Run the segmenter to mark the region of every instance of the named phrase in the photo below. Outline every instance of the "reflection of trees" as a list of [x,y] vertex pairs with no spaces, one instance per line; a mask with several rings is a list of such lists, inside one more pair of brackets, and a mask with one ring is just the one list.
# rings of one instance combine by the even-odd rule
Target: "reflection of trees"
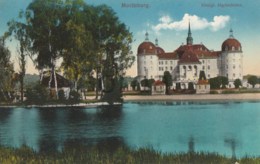
[[97,113],[97,118],[99,118],[99,120],[104,121],[108,121],[108,122],[110,121],[121,120],[122,114],[122,105],[108,105],[106,106],[101,106],[97,108],[98,112]]
[[190,153],[194,153],[195,151],[195,142],[193,136],[191,136],[188,143],[188,152]]
[[2,134],[7,134],[6,130],[7,130],[9,129],[4,127],[6,127],[6,122],[9,118],[13,111],[13,109],[0,109],[0,145],[1,145],[3,141],[2,142],[2,138],[1,134],[4,133]]
[[236,157],[235,150],[237,145],[237,141],[236,140],[232,138],[227,138],[229,139],[224,139],[225,144],[227,145],[231,148],[232,154],[232,158],[236,159]]

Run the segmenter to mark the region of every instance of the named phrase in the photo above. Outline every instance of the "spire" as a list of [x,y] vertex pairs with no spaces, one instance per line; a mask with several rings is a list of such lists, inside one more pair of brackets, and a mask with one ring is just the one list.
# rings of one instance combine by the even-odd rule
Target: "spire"
[[155,45],[158,46],[158,39],[156,37],[155,41]]
[[149,41],[148,35],[149,36],[148,32],[146,30],[145,37],[145,41]]
[[230,36],[228,37],[233,38],[234,38],[233,33],[232,27],[229,32],[230,32]]
[[193,44],[193,40],[190,26],[190,22],[189,21],[188,34],[187,41],[187,45],[192,45]]

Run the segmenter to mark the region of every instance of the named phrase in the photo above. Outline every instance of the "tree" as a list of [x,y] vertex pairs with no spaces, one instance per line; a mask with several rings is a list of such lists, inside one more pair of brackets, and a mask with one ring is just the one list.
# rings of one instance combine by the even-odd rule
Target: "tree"
[[163,77],[163,82],[165,83],[166,87],[166,94],[169,94],[170,86],[172,86],[172,77],[169,71],[165,71]]
[[90,31],[86,29],[86,24],[90,24],[89,20],[91,15],[87,14],[87,12],[83,12],[82,9],[87,10],[91,10],[85,4],[82,0],[75,1],[67,1],[66,5],[63,10],[63,14],[65,18],[63,18],[64,24],[64,30],[66,34],[64,37],[67,42],[63,49],[67,50],[62,54],[63,60],[62,66],[64,70],[66,77],[74,81],[74,89],[77,90],[78,88],[78,83],[79,79],[84,79],[88,73],[92,71],[92,67],[91,56],[92,56],[91,52],[93,48],[93,41]]
[[154,79],[149,79],[148,82],[148,86],[150,89],[155,81]]
[[188,85],[188,90],[194,90],[194,86],[193,82],[189,82]]
[[131,52],[132,34],[129,30],[124,23],[122,23],[111,8],[105,5],[101,5],[96,8],[97,15],[95,19],[95,27],[100,27],[94,32],[92,33],[96,35],[96,37],[93,37],[95,41],[94,42],[98,43],[97,50],[97,63],[96,67],[98,68],[98,65],[100,63],[99,60],[103,58],[103,65],[101,67],[102,72],[102,76],[104,80],[104,86],[105,94],[114,89],[119,87],[114,87],[118,82],[120,76],[124,76],[125,72],[127,68],[131,67],[134,61],[134,57]]
[[235,87],[235,88],[239,88],[239,86],[242,86],[242,83],[240,79],[235,79],[234,83]]
[[258,80],[257,76],[250,76],[248,79],[248,83],[252,85],[253,89],[258,82]]
[[141,86],[144,87],[149,87],[149,80],[148,79],[144,79],[142,80],[141,81]]
[[0,38],[0,80],[0,101],[9,101],[12,99],[11,92],[13,90],[14,86],[14,72],[13,63],[10,62],[10,56],[11,58],[10,52],[5,46],[4,38]]
[[[30,44],[30,41],[28,37],[27,30],[27,25],[21,22],[18,22],[13,20],[9,22],[8,21],[9,30],[7,34],[9,36],[13,34],[15,39],[19,41],[19,51],[18,49],[19,58],[18,56],[19,64],[20,67],[19,74],[20,89],[21,95],[21,100],[23,103],[24,91],[24,78],[26,71],[26,56],[30,55],[29,54],[29,50],[28,48]],[[23,13],[22,11],[19,15],[22,17]]]
[[137,79],[135,79],[131,81],[131,87],[134,89],[132,90],[136,90],[137,86],[138,86],[138,82]]
[[[57,59],[62,56],[64,49],[63,47],[66,42],[63,37],[67,34],[64,33],[64,28],[62,16],[62,12],[61,7],[64,6],[63,1],[59,0],[35,0],[30,3],[23,15],[26,21],[27,27],[27,33],[29,38],[31,42],[30,50],[35,57],[34,59],[36,64],[36,67],[40,70],[47,69],[51,69],[51,71],[54,76],[56,95],[58,98],[57,86],[57,82],[55,68]],[[50,78],[50,83],[54,79]],[[50,84],[49,87],[50,89]]]
[[217,77],[216,77],[209,79],[210,87],[212,89],[220,89],[220,86],[222,89],[226,88],[226,85],[228,85],[228,78],[223,76],[219,76]]

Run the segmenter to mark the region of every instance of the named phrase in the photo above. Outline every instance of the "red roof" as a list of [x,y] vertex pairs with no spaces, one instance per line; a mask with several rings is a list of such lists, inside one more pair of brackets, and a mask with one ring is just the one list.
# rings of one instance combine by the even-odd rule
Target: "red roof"
[[162,54],[166,52],[160,47],[156,47],[157,54]]
[[192,49],[189,49],[185,51],[184,52],[181,56],[180,61],[179,59],[179,63],[200,63],[200,62],[197,55],[196,55]]
[[165,85],[165,83],[159,80],[156,81],[152,84],[156,86]]
[[178,58],[177,53],[171,52],[169,53],[165,53],[156,55],[160,58],[158,59],[177,59]]
[[[229,38],[223,42],[222,47],[222,51],[230,51],[234,50],[237,51],[241,51],[242,47],[241,49],[241,45],[240,43],[237,39],[233,38]],[[234,49],[231,48],[234,47]]]
[[152,54],[150,53],[155,54],[156,54],[156,50],[157,50],[155,45],[151,42],[146,41],[142,43],[141,43],[138,48],[138,54]]
[[198,85],[208,85],[209,84],[208,80],[199,80],[197,84]]

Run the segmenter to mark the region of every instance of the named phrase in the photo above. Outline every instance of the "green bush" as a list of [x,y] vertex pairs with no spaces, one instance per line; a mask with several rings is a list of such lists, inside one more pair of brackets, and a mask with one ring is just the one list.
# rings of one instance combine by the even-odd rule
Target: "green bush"
[[70,94],[69,99],[71,103],[78,103],[80,100],[80,94],[76,91],[74,90],[70,92]]
[[58,92],[58,96],[60,101],[65,101],[66,97],[65,99],[65,94],[63,90],[59,90]]
[[35,84],[35,85],[26,89],[26,96],[27,98],[26,103],[31,104],[44,104],[49,98],[49,91],[43,86],[39,84]]

